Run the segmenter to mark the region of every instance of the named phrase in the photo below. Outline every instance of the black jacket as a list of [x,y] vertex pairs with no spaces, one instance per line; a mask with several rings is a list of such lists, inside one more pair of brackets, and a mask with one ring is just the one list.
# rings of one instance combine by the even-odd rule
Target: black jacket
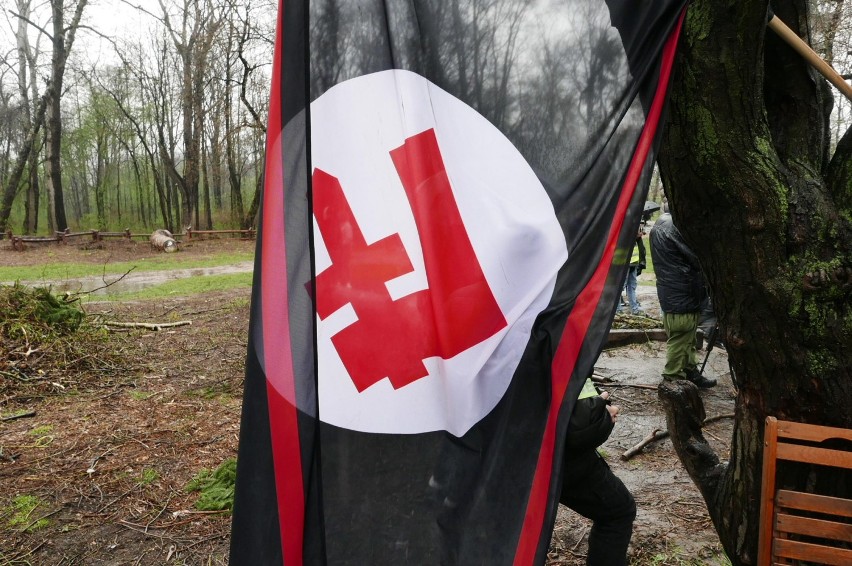
[[565,452],[563,457],[562,486],[560,501],[567,504],[567,499],[574,489],[583,489],[582,480],[595,470],[600,457],[595,449],[605,442],[613,428],[614,424],[606,408],[606,400],[599,396],[578,399],[573,412],[568,427],[565,444]]
[[650,243],[652,259],[657,281],[656,285],[661,309],[667,313],[688,313],[699,312],[706,293],[703,278],[697,257],[685,244],[680,233],[673,223],[669,213],[660,216],[650,232]]
[[592,450],[604,443],[615,426],[609,413],[606,409],[606,400],[599,396],[578,399],[570,420],[566,436],[566,447],[571,451]]

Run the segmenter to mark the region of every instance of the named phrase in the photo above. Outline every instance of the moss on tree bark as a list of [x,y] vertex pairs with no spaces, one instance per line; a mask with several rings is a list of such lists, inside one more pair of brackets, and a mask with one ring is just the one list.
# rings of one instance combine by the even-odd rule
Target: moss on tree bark
[[[720,538],[734,565],[756,563],[763,425],[765,415],[791,420],[852,428],[852,383],[850,379],[852,322],[852,228],[852,138],[848,132],[831,157],[829,153],[828,119],[832,103],[830,87],[800,57],[766,30],[767,2],[696,0],[690,5],[670,91],[669,117],[660,157],[661,175],[677,226],[702,262],[734,371],[738,397],[730,460],[721,464],[707,453],[709,447],[692,426],[704,411],[696,390],[664,387],[660,389],[675,447],[704,496]],[[784,0],[772,3],[773,12],[807,40],[807,0]],[[789,481],[798,481],[800,470],[788,474]],[[829,490],[837,482],[825,475]]]

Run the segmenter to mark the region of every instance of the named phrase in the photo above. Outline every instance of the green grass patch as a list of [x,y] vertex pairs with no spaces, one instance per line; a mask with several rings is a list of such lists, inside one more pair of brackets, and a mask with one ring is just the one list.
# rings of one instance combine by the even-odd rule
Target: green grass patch
[[49,523],[48,519],[44,518],[33,521],[31,517],[33,512],[44,503],[37,497],[30,495],[19,495],[12,500],[11,505],[7,512],[11,514],[8,524],[9,527],[23,529],[28,532],[34,531],[46,527]]
[[235,299],[229,303],[228,307],[235,309],[240,309],[244,308],[249,307],[251,302],[250,298],[246,297],[241,297],[236,299]]
[[149,485],[159,479],[159,475],[157,471],[153,469],[149,468],[142,469],[139,485],[145,486]]
[[191,398],[198,398],[206,400],[213,400],[223,396],[229,396],[228,393],[224,392],[221,386],[217,387],[209,386],[205,387],[186,391],[185,395]]
[[0,281],[48,281],[100,276],[104,274],[111,275],[120,275],[131,270],[139,272],[214,267],[254,260],[254,252],[245,252],[229,252],[199,257],[188,257],[180,252],[171,254],[161,254],[132,261],[101,264],[97,263],[57,263],[32,266],[0,267]]
[[237,288],[251,287],[253,275],[250,271],[243,273],[202,276],[192,277],[168,281],[139,291],[109,294],[105,296],[110,300],[131,300],[152,299],[200,294]]
[[214,472],[203,468],[187,485],[186,490],[190,492],[199,492],[199,497],[195,504],[195,509],[208,511],[231,510],[233,506],[236,472],[236,458],[230,458],[224,461]]
[[132,399],[139,401],[145,400],[151,397],[154,394],[146,391],[132,390],[129,394]]
[[53,431],[54,427],[51,425],[42,425],[31,430],[27,433],[36,437],[41,437],[49,435]]

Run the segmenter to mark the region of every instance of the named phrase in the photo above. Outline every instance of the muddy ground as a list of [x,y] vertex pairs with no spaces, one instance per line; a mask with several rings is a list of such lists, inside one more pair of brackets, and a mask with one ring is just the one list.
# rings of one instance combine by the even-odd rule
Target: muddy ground
[[[0,564],[226,564],[230,517],[225,513],[194,511],[195,495],[184,488],[199,470],[214,468],[227,458],[236,455],[249,304],[248,288],[201,296],[121,303],[88,303],[85,308],[91,314],[128,322],[170,322],[191,320],[193,324],[159,332],[135,329],[110,334],[111,346],[121,363],[107,361],[96,373],[70,376],[54,368],[28,377],[34,381],[24,384],[0,374],[0,416],[5,417],[27,410],[36,416],[0,421]],[[724,564],[721,548],[699,494],[676,457],[669,440],[657,441],[626,463],[620,454],[666,424],[655,392],[665,355],[664,343],[650,342],[604,351],[594,373],[611,381],[607,386],[623,415],[602,452],[610,465],[635,495],[639,507],[630,554],[633,564]],[[147,244],[112,243],[90,249],[54,245],[15,253],[0,241],[0,265],[28,265],[61,261],[125,261],[151,254]],[[548,565],[583,565],[590,523],[565,508],[559,510]],[[708,416],[732,413],[734,397],[725,352],[713,349],[705,373],[719,379],[719,386],[703,393]],[[733,420],[723,419],[707,426],[706,434],[726,459]],[[194,242],[180,253],[202,255],[224,248],[253,249],[251,241]],[[639,297],[650,316],[659,316],[652,280],[645,274]],[[21,495],[35,505],[22,518]]]

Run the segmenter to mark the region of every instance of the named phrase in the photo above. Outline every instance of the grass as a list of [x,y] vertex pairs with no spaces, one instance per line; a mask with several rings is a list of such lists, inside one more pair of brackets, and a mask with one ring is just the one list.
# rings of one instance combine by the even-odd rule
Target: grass
[[131,261],[101,264],[95,263],[58,263],[30,266],[0,267],[0,281],[45,281],[99,276],[104,275],[118,275],[131,271],[157,271],[179,269],[191,269],[205,267],[213,267],[248,261],[254,258],[254,252],[227,252],[204,257],[195,257],[188,259],[180,253],[158,255]]
[[139,300],[192,295],[252,286],[252,272],[243,273],[202,276],[173,280],[138,291],[108,294],[105,296],[110,300]]
[[153,393],[145,391],[134,390],[130,392],[130,397],[135,400],[141,401],[146,400],[151,397]]
[[29,431],[29,434],[38,438],[39,437],[47,436],[52,432],[54,427],[51,425],[43,425],[33,429]]
[[144,486],[149,485],[159,479],[159,475],[157,471],[153,469],[149,468],[142,469],[139,485]]
[[12,500],[10,509],[8,511],[12,515],[8,521],[8,527],[17,528],[30,532],[43,528],[49,524],[48,519],[44,518],[33,521],[30,518],[33,512],[43,503],[38,497],[30,495],[19,495]]

